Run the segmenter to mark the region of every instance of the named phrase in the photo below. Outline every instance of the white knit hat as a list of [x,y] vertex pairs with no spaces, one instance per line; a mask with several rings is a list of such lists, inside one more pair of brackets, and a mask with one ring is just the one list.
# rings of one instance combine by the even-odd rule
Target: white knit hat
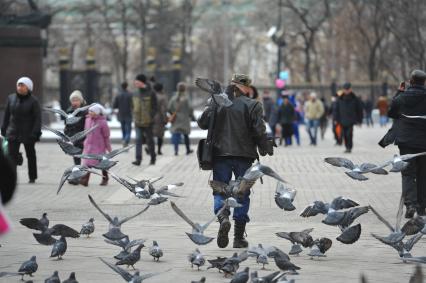
[[93,112],[97,114],[98,115],[102,114],[102,115],[106,112],[105,108],[101,105],[97,103],[94,103],[88,110],[89,112]]
[[78,99],[81,103],[84,103],[85,101],[83,96],[81,92],[82,91],[76,90],[74,90],[71,94],[69,98],[70,102],[74,99]]
[[32,92],[33,90],[33,83],[31,79],[27,77],[23,77],[19,78],[16,84],[17,85],[21,83],[27,86],[28,90]]

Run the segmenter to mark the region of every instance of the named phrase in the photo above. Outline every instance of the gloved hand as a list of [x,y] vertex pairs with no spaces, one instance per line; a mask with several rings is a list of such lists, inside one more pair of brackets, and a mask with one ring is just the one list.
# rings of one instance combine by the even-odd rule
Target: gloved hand
[[273,147],[277,147],[275,140],[273,137],[269,137],[262,140],[264,141],[258,146],[259,153],[261,156],[265,156],[267,154],[271,156],[273,155]]

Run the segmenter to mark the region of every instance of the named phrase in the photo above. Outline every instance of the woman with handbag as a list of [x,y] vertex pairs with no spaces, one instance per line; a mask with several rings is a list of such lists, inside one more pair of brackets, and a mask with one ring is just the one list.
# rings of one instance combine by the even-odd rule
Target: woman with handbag
[[28,161],[28,169],[29,183],[34,183],[37,178],[37,166],[35,144],[40,139],[41,133],[41,112],[39,103],[36,97],[32,95],[33,89],[33,83],[31,79],[27,77],[22,77],[17,81],[16,88],[16,93],[9,95],[7,102],[3,120],[3,124],[1,129],[1,133],[8,141],[8,154],[16,166],[22,164],[22,157],[19,151],[20,145],[23,143]]
[[193,110],[190,104],[188,96],[186,92],[186,87],[185,83],[181,82],[177,86],[177,92],[171,99],[168,106],[168,112],[171,113],[169,120],[171,124],[170,131],[172,134],[172,142],[174,145],[175,155],[178,155],[178,150],[182,135],[184,136],[185,146],[186,144],[187,155],[192,153],[193,151],[190,147],[190,141],[189,136],[191,128],[191,120],[195,120],[193,114]]

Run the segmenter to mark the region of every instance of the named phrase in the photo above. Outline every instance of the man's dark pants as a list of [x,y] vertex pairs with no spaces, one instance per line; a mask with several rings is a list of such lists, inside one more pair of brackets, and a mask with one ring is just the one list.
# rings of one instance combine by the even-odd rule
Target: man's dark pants
[[342,129],[344,142],[346,149],[351,150],[353,146],[353,125],[349,126],[342,126]]
[[[407,168],[401,172],[402,178],[402,192],[404,196],[406,206],[412,206],[419,207],[423,209],[426,207],[426,156],[421,156],[411,160]],[[423,152],[426,150],[416,148],[412,148],[404,146],[399,146],[400,154],[413,154]]]
[[131,128],[132,120],[131,118],[129,119],[125,119],[120,121],[122,133],[122,140],[127,144],[129,144],[131,136]]
[[[228,184],[232,178],[232,174],[234,174],[236,179],[241,176],[243,176],[247,169],[251,167],[253,160],[248,158],[238,157],[215,157],[213,168],[213,180],[219,181]],[[243,207],[234,208],[233,219],[237,222],[249,222],[248,211],[249,211],[250,201],[249,195],[251,194],[249,190],[245,195],[243,200],[237,200]],[[214,213],[216,214],[220,209],[223,205],[222,201],[226,199],[222,196],[217,194],[218,195],[214,195]]]
[[136,135],[136,160],[141,162],[142,158],[142,145],[143,137],[145,138],[144,140],[146,141],[151,158],[151,161],[155,161],[156,156],[155,152],[154,143],[154,139],[153,135],[152,126],[148,126],[150,127],[135,127]]
[[[35,146],[35,142],[27,142],[29,143],[24,143],[24,146],[28,163],[28,175],[30,180],[36,180],[37,178],[37,164]],[[21,143],[22,142],[10,140],[8,142],[8,146],[9,154],[16,165],[17,165],[19,156],[19,151]]]

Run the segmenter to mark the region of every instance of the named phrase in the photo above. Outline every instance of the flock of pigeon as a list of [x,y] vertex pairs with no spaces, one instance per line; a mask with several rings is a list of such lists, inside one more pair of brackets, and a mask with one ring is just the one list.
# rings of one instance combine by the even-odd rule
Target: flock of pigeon
[[[141,252],[146,243],[146,239],[132,239],[121,229],[124,224],[142,214],[152,206],[156,206],[168,201],[170,197],[180,198],[173,190],[184,185],[180,182],[162,186],[155,186],[163,177],[146,180],[140,180],[118,176],[110,169],[119,163],[112,158],[129,150],[132,146],[115,150],[105,154],[82,154],[81,149],[75,147],[74,143],[88,135],[94,128],[89,129],[70,137],[59,131],[44,127],[58,136],[57,142],[62,150],[69,155],[86,159],[96,159],[100,163],[90,168],[83,165],[75,165],[65,169],[57,190],[58,195],[66,181],[77,181],[89,173],[99,174],[97,170],[107,170],[114,180],[138,198],[146,201],[145,207],[133,215],[123,218],[109,214],[97,204],[93,197],[88,195],[89,201],[109,224],[108,230],[102,235],[106,244],[120,248],[117,254],[110,259],[98,258],[103,263],[123,278],[124,282],[139,283],[170,270],[165,270],[159,273],[140,273],[135,267],[141,257]],[[276,247],[259,244],[229,257],[219,257],[207,260],[198,247],[188,256],[189,264],[199,270],[208,262],[208,269],[216,269],[231,279],[231,283],[261,282],[270,283],[296,282],[288,277],[297,274],[302,268],[292,263],[290,256],[302,254],[303,248],[309,249],[308,256],[312,259],[326,257],[326,253],[332,246],[332,240],[326,237],[314,239],[311,235],[313,227],[301,231],[276,232],[276,236],[289,241],[292,245],[288,253]],[[359,217],[371,211],[382,222],[390,229],[390,234],[385,236],[371,234],[374,238],[396,250],[403,262],[426,263],[426,257],[413,257],[410,253],[414,246],[426,232],[426,220],[417,215],[401,226],[404,200],[401,196],[395,227],[380,215],[378,211],[370,205],[361,206],[353,200],[340,196],[335,198],[329,203],[317,200],[302,210],[300,216],[305,218],[324,215],[321,223],[339,228],[336,239],[343,244],[354,244],[361,236],[361,223],[353,224]],[[205,223],[199,223],[194,221],[172,201],[169,201],[172,210],[191,227],[191,231],[186,233],[190,241],[199,246],[207,245],[215,238],[206,234],[209,225],[215,221],[223,209],[240,207],[239,201],[244,194],[252,188],[256,182],[264,176],[268,176],[277,180],[274,199],[278,208],[291,212],[297,208],[293,204],[297,191],[268,166],[256,163],[241,177],[227,184],[210,180],[210,186],[215,190],[221,190],[227,197],[221,210]],[[21,218],[20,223],[30,229],[39,231],[32,234],[40,245],[52,246],[50,257],[60,260],[64,257],[68,247],[67,238],[90,237],[95,231],[94,217],[82,225],[80,232],[64,224],[50,225],[46,212],[39,218]],[[426,153],[396,156],[390,160],[378,165],[367,163],[356,165],[348,159],[336,157],[325,158],[325,162],[338,167],[343,167],[349,170],[345,172],[351,178],[361,181],[369,180],[365,174],[388,174],[385,168],[392,165],[390,172],[399,172],[405,168],[410,160]],[[210,80],[197,79],[197,85],[212,94],[212,99],[226,107],[230,104],[221,93],[222,88]],[[264,269],[272,258],[278,270],[260,278],[257,271],[250,272],[249,266],[240,271],[240,264],[252,257]],[[25,275],[33,276],[38,267],[35,255],[24,262],[17,272],[0,272],[0,277],[19,276],[23,279]],[[163,250],[155,239],[147,251],[156,263],[164,256]],[[49,109],[63,116],[66,124],[74,124],[82,118],[75,115],[89,106],[87,106],[76,110],[71,115],[59,110]],[[61,282],[57,270],[52,276],[44,280],[49,283]],[[73,271],[68,279],[62,282],[78,282]],[[191,283],[206,282],[206,276],[198,280]],[[127,271],[131,267],[135,273]]]

